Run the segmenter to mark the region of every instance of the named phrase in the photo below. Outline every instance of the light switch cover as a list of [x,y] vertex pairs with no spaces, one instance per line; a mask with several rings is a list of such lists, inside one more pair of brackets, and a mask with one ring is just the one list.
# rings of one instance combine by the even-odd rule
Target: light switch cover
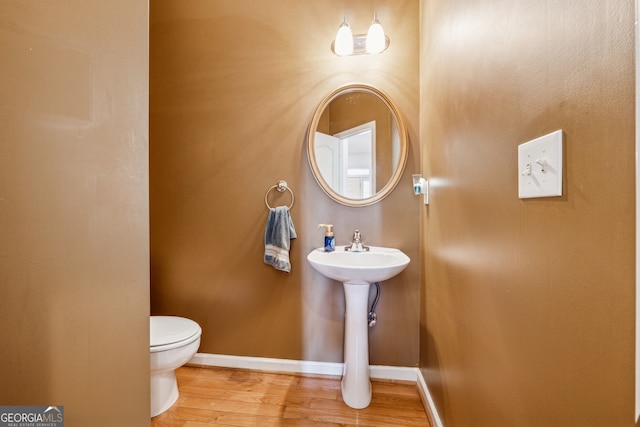
[[559,130],[549,134],[519,145],[518,150],[518,192],[519,198],[557,197],[562,195],[563,159],[563,131]]

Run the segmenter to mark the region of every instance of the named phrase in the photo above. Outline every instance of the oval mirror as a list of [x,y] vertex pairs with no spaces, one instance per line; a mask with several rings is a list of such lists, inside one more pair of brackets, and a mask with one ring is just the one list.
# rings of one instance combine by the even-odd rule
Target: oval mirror
[[349,206],[367,206],[382,200],[395,188],[404,170],[408,152],[408,141],[406,129],[398,110],[390,98],[376,88],[362,84],[351,84],[338,89],[324,98],[316,110],[308,130],[307,139],[307,151],[309,163],[314,177],[328,196],[339,203]]

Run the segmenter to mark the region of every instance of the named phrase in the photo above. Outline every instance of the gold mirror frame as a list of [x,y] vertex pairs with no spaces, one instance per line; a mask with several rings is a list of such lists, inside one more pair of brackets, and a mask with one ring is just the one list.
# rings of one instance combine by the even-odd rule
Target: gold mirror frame
[[[376,203],[388,196],[398,184],[406,166],[408,154],[408,136],[406,127],[397,107],[389,97],[377,88],[364,84],[350,84],[339,88],[328,95],[321,101],[316,110],[307,132],[307,155],[312,174],[324,192],[333,200],[346,206],[359,207],[368,206]],[[322,175],[315,156],[315,135],[321,118],[326,108],[339,96],[355,92],[363,92],[376,97],[385,104],[397,126],[400,148],[397,164],[387,183],[371,197],[359,199],[349,198],[338,193],[328,185]]]

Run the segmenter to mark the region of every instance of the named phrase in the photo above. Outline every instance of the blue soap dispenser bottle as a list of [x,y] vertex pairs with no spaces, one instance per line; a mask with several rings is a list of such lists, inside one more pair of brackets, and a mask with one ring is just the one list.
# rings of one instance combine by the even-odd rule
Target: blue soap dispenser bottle
[[320,224],[319,223],[318,228],[324,227],[326,229],[324,239],[324,251],[327,252],[331,252],[335,251],[335,239],[334,234],[332,229],[333,225],[331,224]]

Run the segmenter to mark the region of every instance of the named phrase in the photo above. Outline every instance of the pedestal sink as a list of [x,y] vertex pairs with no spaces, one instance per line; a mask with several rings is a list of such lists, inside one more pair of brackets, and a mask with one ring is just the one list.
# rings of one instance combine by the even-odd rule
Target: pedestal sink
[[367,252],[350,252],[341,247],[332,252],[324,252],[323,248],[317,249],[309,253],[307,259],[314,269],[329,278],[343,282],[346,308],[345,315],[344,356],[344,366],[341,386],[343,400],[350,408],[361,409],[367,407],[371,400],[371,385],[369,377],[368,330],[368,297],[370,284],[386,280],[396,275],[406,268],[410,260],[408,256],[398,249],[370,246]]

